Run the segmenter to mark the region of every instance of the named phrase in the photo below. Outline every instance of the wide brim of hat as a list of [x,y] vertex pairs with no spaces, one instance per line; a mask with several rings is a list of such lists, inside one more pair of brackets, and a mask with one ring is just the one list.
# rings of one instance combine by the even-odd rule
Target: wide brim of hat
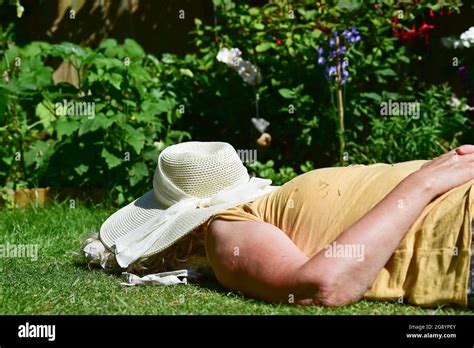
[[[150,190],[141,197],[112,214],[101,226],[99,236],[104,245],[109,249],[114,250],[114,246],[117,240],[147,221],[158,217],[167,207],[157,201],[153,190]],[[162,234],[157,240],[141,257],[142,258],[151,256],[160,252],[167,248],[205,222],[214,215],[221,211],[249,202],[254,199],[239,200],[234,202],[203,208],[198,208],[187,211],[179,215],[171,225]]]

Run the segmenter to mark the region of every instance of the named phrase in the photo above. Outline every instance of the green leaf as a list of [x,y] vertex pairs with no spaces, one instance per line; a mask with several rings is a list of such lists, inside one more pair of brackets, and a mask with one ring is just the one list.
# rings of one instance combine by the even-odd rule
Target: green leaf
[[408,64],[409,62],[410,64],[410,59],[407,57],[403,55],[401,55],[397,58],[401,61]]
[[151,80],[151,77],[148,71],[144,68],[137,64],[132,64],[129,68],[129,76],[130,76],[138,82],[138,83],[147,82]]
[[168,98],[164,98],[166,99],[161,99],[157,101],[151,100],[145,100],[141,105],[142,110],[147,113],[149,113],[155,115],[160,114],[166,112],[170,112],[174,109],[176,105],[176,101],[174,99]]
[[356,0],[339,0],[337,6],[341,8],[346,9],[349,11],[352,11],[357,9],[361,4]]
[[140,58],[144,57],[145,53],[143,49],[135,40],[128,38],[126,40],[125,38],[126,51],[130,56],[130,58]]
[[77,121],[73,119],[71,119],[67,117],[59,117],[55,124],[54,128],[55,128],[57,135],[58,138],[61,139],[63,135],[68,136],[72,134],[80,127],[80,123]]
[[124,65],[123,61],[115,58],[105,57],[96,57],[93,62],[96,67],[104,68],[104,67],[108,70],[116,68],[120,69],[124,67]]
[[139,154],[142,149],[143,149],[145,141],[145,136],[142,131],[140,131],[127,124],[125,124],[121,125],[121,127],[125,132],[125,136],[124,138],[125,142],[126,142],[133,147],[136,153]]
[[273,3],[268,3],[270,4],[266,4],[263,8],[263,13],[267,15],[271,14],[271,13],[279,10],[279,6],[278,5]]
[[117,73],[112,73],[110,76],[109,80],[112,85],[118,90],[120,90],[120,86],[123,78],[122,75],[121,75]]
[[111,169],[121,164],[121,159],[110,153],[104,148],[101,153],[101,155],[105,160],[107,164],[109,169]]
[[280,95],[287,99],[291,99],[295,97],[294,94],[295,93],[291,90],[286,88],[283,88],[278,90],[278,91],[280,94]]
[[257,16],[259,14],[260,10],[258,8],[254,7],[253,7],[249,9],[249,14],[253,16]]
[[93,132],[99,129],[106,129],[113,123],[113,119],[104,115],[104,114],[100,113],[93,118],[86,117],[83,117],[81,123],[79,130],[79,136],[83,136],[81,135],[88,133]]
[[54,145],[46,141],[37,140],[32,144],[31,144],[27,152],[25,152],[24,158],[26,167],[32,165],[36,163],[36,168],[38,168],[48,161],[54,151]]
[[164,53],[161,59],[162,62],[166,64],[171,64],[175,63],[175,58],[172,54],[166,53]]
[[89,167],[89,166],[82,164],[74,168],[74,169],[78,174],[82,176],[82,174],[86,173],[88,171]]
[[384,76],[396,76],[396,75],[395,71],[389,68],[387,68],[385,69],[378,70],[377,69],[376,74]]
[[361,96],[364,97],[375,100],[376,101],[381,101],[382,98],[381,97],[379,94],[373,92],[369,92],[367,93],[361,93]]
[[43,100],[43,102],[40,102],[36,107],[35,113],[42,122],[44,128],[46,129],[50,127],[51,123],[54,119],[55,118],[54,111],[54,105],[50,102],[47,100]]
[[129,181],[131,186],[135,186],[138,183],[144,178],[148,176],[149,173],[146,164],[143,162],[136,162],[132,167],[129,172]]
[[52,45],[46,42],[42,41],[34,41],[22,48],[23,54],[26,56],[39,56],[51,49]]
[[263,52],[271,48],[272,47],[272,43],[268,42],[267,42],[260,44],[256,46],[256,51],[259,52]]
[[194,77],[193,72],[191,70],[187,69],[180,68],[182,69],[179,70],[182,75],[188,76],[192,78]]

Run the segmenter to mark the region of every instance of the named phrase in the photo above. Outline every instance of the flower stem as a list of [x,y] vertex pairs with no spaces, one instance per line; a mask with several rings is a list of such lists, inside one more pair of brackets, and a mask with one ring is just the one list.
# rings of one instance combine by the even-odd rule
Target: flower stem
[[255,85],[253,85],[254,92],[255,96],[255,100],[256,114],[256,118],[259,118],[259,95],[258,93]]
[[340,62],[339,57],[339,50],[340,40],[338,35],[335,40],[336,48],[336,70],[337,76],[336,80],[337,86],[338,111],[339,121],[339,127],[338,131],[339,135],[340,151],[340,162],[342,166],[344,163],[345,141],[344,133],[345,129],[344,128],[344,108],[343,104],[342,81],[342,74]]

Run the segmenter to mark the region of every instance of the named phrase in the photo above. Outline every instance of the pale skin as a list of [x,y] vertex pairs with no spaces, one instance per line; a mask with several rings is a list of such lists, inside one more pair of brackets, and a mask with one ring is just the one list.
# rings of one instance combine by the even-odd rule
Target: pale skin
[[[427,205],[436,197],[450,190],[474,179],[474,144],[461,146],[426,163],[417,171],[408,176],[402,181],[376,205],[354,224],[337,237],[335,241],[339,244],[362,244],[366,247],[363,261],[352,258],[327,258],[323,250],[312,257],[307,257],[287,236],[284,232],[272,224],[249,221],[227,221],[216,219],[209,226],[206,237],[206,248],[209,259],[218,281],[226,288],[243,293],[248,296],[272,302],[328,306],[342,306],[358,301],[371,286],[381,270],[390,258],[411,226]],[[399,200],[403,200],[404,209],[398,208]]]

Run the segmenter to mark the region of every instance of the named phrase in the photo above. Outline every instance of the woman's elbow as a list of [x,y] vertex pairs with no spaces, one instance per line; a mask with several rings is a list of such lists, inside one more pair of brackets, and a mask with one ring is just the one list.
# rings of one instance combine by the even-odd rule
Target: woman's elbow
[[328,307],[339,307],[351,304],[358,301],[362,298],[363,294],[359,291],[349,284],[342,284],[336,273],[329,271],[327,271],[322,274],[316,274],[313,272],[309,275],[303,275],[300,285],[302,298],[298,303],[304,305],[314,305]]

